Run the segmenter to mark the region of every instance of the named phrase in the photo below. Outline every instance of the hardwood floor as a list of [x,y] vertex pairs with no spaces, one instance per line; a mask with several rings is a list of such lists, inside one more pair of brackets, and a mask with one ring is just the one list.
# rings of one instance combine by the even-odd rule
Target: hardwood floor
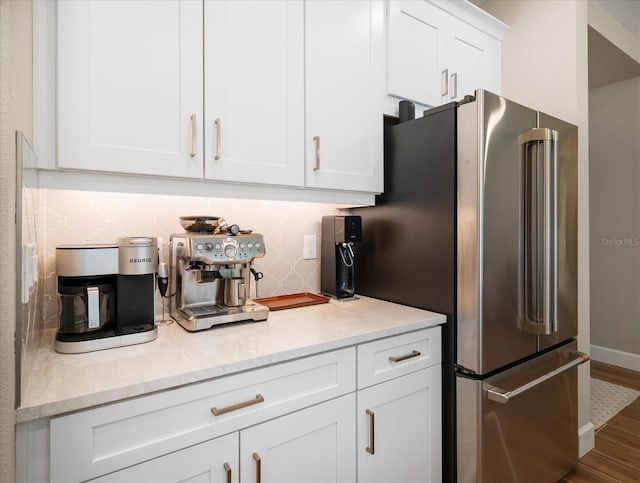
[[[595,440],[595,448],[581,458],[577,467],[564,477],[562,482],[583,483],[640,482],[640,397],[608,421],[596,431]],[[640,390],[640,373],[630,370],[597,362],[591,360],[591,376],[605,381]]]

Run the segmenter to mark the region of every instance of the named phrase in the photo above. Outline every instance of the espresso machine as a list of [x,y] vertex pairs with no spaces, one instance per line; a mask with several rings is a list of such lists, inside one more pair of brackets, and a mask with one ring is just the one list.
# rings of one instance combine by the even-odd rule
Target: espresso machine
[[158,255],[156,238],[144,237],[119,238],[117,244],[109,245],[86,244],[80,245],[61,245],[56,248],[56,263],[59,323],[54,346],[56,351],[63,353],[79,353],[148,342],[158,337],[154,319],[155,275]]
[[351,300],[355,297],[354,276],[354,259],[353,244],[362,240],[361,216],[324,216],[322,220],[321,249],[321,292],[341,300]]
[[262,235],[246,230],[240,230],[237,225],[227,225],[221,217],[185,216],[180,219],[186,233],[175,234],[171,236],[171,263],[169,291],[174,293],[171,298],[171,316],[188,331],[196,331],[208,329],[215,325],[241,321],[262,321],[267,319],[269,311],[267,307],[254,302],[250,296],[251,280],[258,282],[262,275],[253,268],[253,259],[265,256],[265,247]]

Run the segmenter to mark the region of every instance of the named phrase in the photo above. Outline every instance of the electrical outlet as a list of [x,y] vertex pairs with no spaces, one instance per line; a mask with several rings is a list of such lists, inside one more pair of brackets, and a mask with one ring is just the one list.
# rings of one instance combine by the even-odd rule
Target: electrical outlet
[[305,235],[303,245],[303,259],[317,259],[317,237],[314,233],[314,235]]

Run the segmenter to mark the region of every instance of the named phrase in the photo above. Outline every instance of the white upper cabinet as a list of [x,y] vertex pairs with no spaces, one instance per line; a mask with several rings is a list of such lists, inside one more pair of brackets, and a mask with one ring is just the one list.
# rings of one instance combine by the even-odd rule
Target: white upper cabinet
[[382,1],[359,1],[328,2],[324,0],[305,1],[306,67],[306,187],[375,192],[381,192],[383,187],[382,151],[384,80],[384,6]]
[[298,186],[304,186],[304,13],[302,1],[207,1],[204,5],[204,72],[205,107],[204,172],[205,178],[229,181]]
[[203,68],[202,63],[202,1],[148,0],[120,2],[105,1],[59,0],[58,5],[58,167],[185,177],[202,177]]
[[441,102],[461,99],[466,95],[473,95],[475,90],[481,88],[499,94],[501,70],[500,57],[500,41],[481,31],[463,22],[456,21],[452,22],[450,34],[447,40],[447,60],[448,86]]
[[445,15],[440,9],[424,1],[393,1],[389,3],[388,22],[388,43],[387,90],[390,95],[427,105],[439,105],[443,93],[441,73],[445,70],[446,44]]
[[501,70],[500,56],[501,40],[509,27],[467,1],[433,0],[417,1],[391,0],[389,4],[387,29],[388,43],[387,94],[395,98],[407,99],[425,106],[434,106],[461,99],[466,95],[472,95],[476,89],[483,88],[499,94]]

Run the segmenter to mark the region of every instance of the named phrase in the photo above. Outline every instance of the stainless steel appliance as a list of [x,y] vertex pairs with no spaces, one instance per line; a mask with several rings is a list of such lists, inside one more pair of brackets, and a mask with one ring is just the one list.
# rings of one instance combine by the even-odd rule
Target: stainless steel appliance
[[353,249],[354,242],[360,242],[362,238],[361,216],[324,216],[322,220],[321,243],[321,292],[339,299],[351,299],[355,296],[354,273],[355,256]]
[[148,342],[156,338],[157,330],[154,321],[154,304],[155,276],[157,261],[157,243],[155,238],[143,237],[119,238],[117,245],[63,245],[56,247],[56,266],[59,309],[59,323],[55,341],[55,350],[64,353],[78,353]]
[[257,282],[263,276],[253,268],[253,259],[265,256],[265,247],[262,235],[246,230],[240,230],[237,225],[226,226],[220,217],[181,217],[181,224],[188,232],[171,235],[171,251],[170,292],[174,292],[171,299],[171,316],[188,331],[197,331],[210,328],[215,325],[246,320],[261,321],[267,319],[269,311],[267,307],[254,302],[250,296],[251,278]]
[[481,90],[461,101],[426,111],[422,118],[400,123],[394,118],[385,118],[385,192],[376,201],[376,207],[354,210],[363,220],[363,240],[359,252],[361,263],[355,278],[359,293],[447,314],[447,323],[443,328],[443,480],[454,482],[556,482],[576,464],[578,448],[576,366],[589,359],[576,350],[577,314],[577,127],[485,91]]

